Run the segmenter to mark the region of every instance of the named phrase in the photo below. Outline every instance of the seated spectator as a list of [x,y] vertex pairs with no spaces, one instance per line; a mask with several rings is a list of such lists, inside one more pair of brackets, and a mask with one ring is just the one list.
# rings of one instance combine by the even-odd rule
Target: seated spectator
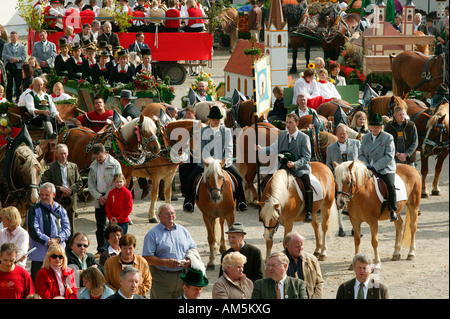
[[290,113],[294,113],[300,118],[306,115],[313,115],[315,112],[317,116],[317,114],[316,110],[309,107],[308,106],[308,102],[307,95],[304,93],[299,93],[297,96],[296,103],[298,107]]
[[90,73],[92,81],[92,84],[98,84],[101,77],[103,77],[105,81],[109,81],[109,75],[110,71],[108,67],[107,68],[107,63],[109,59],[110,56],[108,51],[99,51],[98,59],[99,57],[99,62],[90,67]]
[[311,98],[314,97],[319,96],[319,92],[318,88],[317,81],[315,81],[315,71],[312,69],[308,68],[303,72],[303,76],[298,79],[295,83],[294,86],[293,95],[293,99],[292,104],[297,104],[297,97],[299,93],[305,93],[307,98]]
[[106,110],[103,98],[97,94],[93,100],[95,110],[81,115],[74,119],[74,124],[78,127],[86,127],[97,133],[103,133],[108,126],[107,120],[112,118],[114,114],[112,110]]
[[341,96],[337,90],[334,84],[330,82],[327,80],[328,76],[328,72],[327,70],[323,68],[318,72],[319,74],[319,81],[318,79],[317,84],[319,91],[319,95],[326,99],[341,99]]
[[66,39],[67,42],[70,46],[73,42],[74,36],[74,28],[71,26],[67,26],[64,32],[64,35],[59,39]]
[[116,256],[111,257],[105,261],[105,280],[107,285],[111,288],[116,291],[121,287],[119,276],[121,271],[126,267],[132,267],[139,270],[141,274],[140,281],[136,293],[144,296],[149,292],[152,285],[152,277],[146,260],[142,257],[135,254],[136,242],[136,238],[130,234],[126,234],[120,238],[119,245],[122,251]]
[[78,295],[78,299],[105,299],[114,294],[115,292],[105,284],[105,279],[103,273],[95,266],[91,266],[82,272],[81,276],[82,278],[84,288],[80,291]]
[[17,208],[13,206],[9,206],[4,208],[0,210],[0,217],[2,221],[3,227],[0,231],[0,246],[7,242],[15,244],[17,248],[16,255],[17,260],[16,264],[24,268],[26,267],[27,259],[25,255],[28,250],[29,244],[29,235],[27,231],[21,226],[22,222],[22,219],[19,212]]
[[56,82],[53,87],[53,92],[51,95],[53,102],[64,101],[64,100],[73,99],[71,98],[73,97],[66,93],[64,93],[64,88],[61,82]]
[[[181,13],[180,12],[176,7],[176,1],[174,0],[168,0],[168,9],[165,13],[166,18],[176,18],[181,17]],[[175,19],[171,20],[165,20],[165,32],[179,32],[180,24],[180,20]]]
[[140,280],[141,282],[141,274],[139,270],[135,268],[127,266],[120,272],[119,279],[120,287],[115,294],[106,299],[144,299],[146,298],[137,293]]
[[107,249],[100,255],[99,260],[100,265],[104,266],[105,263],[108,258],[118,255],[121,251],[119,243],[120,239],[123,235],[123,231],[121,227],[116,224],[109,224],[105,230],[104,234],[104,238],[108,241],[109,245]]
[[284,93],[283,89],[279,86],[277,86],[273,89],[273,93],[276,99],[274,103],[273,109],[269,112],[268,117],[268,121],[269,123],[273,123],[273,121],[278,120],[284,121],[286,118],[287,111],[285,107],[284,106]]
[[118,65],[111,70],[108,83],[113,87],[119,83],[126,84],[132,82],[135,75],[135,68],[132,64],[128,63],[129,61],[129,54],[128,50],[124,49],[117,53],[119,60]]
[[204,12],[198,6],[196,1],[194,0],[187,0],[186,5],[187,3],[187,13],[189,18],[198,18],[196,19],[189,19],[185,21],[186,26],[182,29],[186,32],[201,32],[203,31],[205,26],[204,21],[204,20],[200,18],[204,16]]
[[37,60],[34,56],[30,56],[28,60],[28,64],[29,64],[33,71],[33,77],[37,77],[42,75],[43,71],[39,64]]
[[65,62],[67,63],[68,78],[72,80],[76,80],[87,79],[89,75],[89,65],[86,59],[82,57],[82,49],[81,44],[77,43],[72,46],[72,52],[73,56]]
[[336,86],[345,86],[346,84],[346,82],[345,77],[339,75],[340,69],[340,64],[336,62],[335,62],[331,64],[330,69],[330,81]]
[[84,5],[80,13],[81,23],[83,25],[87,24],[91,25],[94,20],[96,16],[96,14],[93,7],[90,5]]

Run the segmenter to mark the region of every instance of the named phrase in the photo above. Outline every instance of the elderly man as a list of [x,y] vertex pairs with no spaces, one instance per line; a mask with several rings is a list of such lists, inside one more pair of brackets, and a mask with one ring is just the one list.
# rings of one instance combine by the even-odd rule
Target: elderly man
[[2,55],[2,59],[5,64],[5,68],[7,72],[7,76],[6,97],[8,101],[13,101],[13,88],[15,88],[15,97],[17,102],[21,94],[20,86],[22,85],[22,67],[23,63],[27,60],[27,56],[26,49],[24,45],[18,42],[19,36],[16,31],[12,31],[10,35],[10,40],[11,42],[4,45]]
[[340,285],[337,294],[336,299],[388,299],[388,288],[371,275],[374,268],[370,257],[362,254],[358,254],[353,258],[352,267],[355,273],[356,277]]
[[39,35],[41,41],[36,42],[33,47],[32,56],[34,56],[38,62],[43,72],[48,74],[54,66],[55,59],[57,55],[56,45],[53,43],[47,40],[48,35],[46,30],[40,30]]
[[348,139],[348,128],[345,124],[341,123],[336,128],[336,135],[339,140],[335,143],[327,147],[327,152],[326,165],[334,172],[334,167],[333,162],[340,164],[347,161],[353,161],[358,159],[361,145],[359,140],[353,139]]
[[186,254],[189,250],[196,249],[196,244],[186,228],[180,225],[175,223],[176,217],[176,213],[172,205],[168,204],[164,204],[159,207],[158,216],[160,220],[159,224],[151,229],[145,236],[142,254],[149,264],[152,277],[152,288],[150,294],[151,299],[177,299],[183,295],[182,281],[180,277],[191,265],[191,260],[186,258]]
[[106,110],[104,100],[100,95],[95,96],[93,101],[95,110],[81,115],[74,119],[74,124],[78,127],[88,127],[93,131],[97,133],[103,133],[108,125],[107,120],[112,118],[114,113],[113,110]]
[[296,102],[298,108],[291,112],[291,114],[296,114],[300,119],[302,116],[309,115],[313,115],[315,112],[317,116],[317,114],[316,110],[307,106],[308,101],[307,94],[302,92],[297,95]]
[[[244,241],[246,233],[241,223],[234,223],[229,229],[226,233],[228,234],[228,241],[231,248],[226,251],[222,255],[221,260],[221,264],[225,256],[232,252],[239,252],[247,258],[247,262],[244,266],[244,274],[253,282],[264,277],[264,269],[262,255],[260,249],[255,246],[248,243]],[[219,273],[220,278],[223,274],[223,270],[221,266]]]
[[60,116],[57,110],[52,98],[49,94],[45,93],[44,86],[44,82],[42,78],[36,77],[33,81],[33,90],[26,94],[25,99],[25,105],[28,112],[34,117],[30,122],[34,125],[43,126],[47,134],[48,138],[56,138],[57,134],[53,129],[53,126],[51,122],[51,118],[55,118],[57,120],[58,124],[62,125],[63,121]]
[[197,91],[200,101],[215,101],[214,97],[210,96],[212,95],[207,94],[207,82],[205,81],[200,81],[198,82]]
[[147,299],[137,293],[138,288],[141,277],[140,271],[138,269],[128,266],[126,266],[120,273],[119,279],[120,283],[120,287],[115,294],[112,295],[105,299]]
[[319,262],[315,256],[305,251],[304,250],[304,243],[305,239],[304,236],[297,232],[289,232],[285,238],[285,252],[289,259],[288,276],[301,279],[305,281],[309,299],[322,299],[322,293],[324,280],[323,280]]
[[283,252],[277,252],[270,255],[267,262],[267,266],[269,277],[258,280],[254,283],[254,287],[252,295],[252,299],[308,299],[305,281],[298,278],[291,277],[286,274],[289,266],[289,259]]
[[99,255],[104,252],[108,246],[104,237],[104,231],[106,228],[107,217],[105,207],[109,191],[114,187],[113,179],[115,175],[122,172],[120,163],[117,160],[107,153],[103,144],[99,143],[93,145],[92,149],[92,153],[95,160],[91,163],[88,178],[88,187],[89,191],[94,198],[95,215],[96,223],[97,254]]
[[185,274],[181,274],[180,277],[183,282],[183,295],[178,299],[199,299],[203,288],[209,284],[209,280],[206,277],[201,270],[197,270],[190,267]]
[[36,278],[37,272],[42,268],[43,262],[46,256],[48,247],[54,244],[60,244],[65,248],[65,241],[68,240],[71,234],[70,229],[70,223],[65,209],[58,203],[54,201],[56,194],[55,186],[49,182],[45,182],[40,188],[40,202],[34,205],[28,210],[27,219],[28,230],[30,238],[30,249],[37,248],[29,256],[31,263],[31,275],[34,283]]
[[113,47],[118,46],[120,46],[120,42],[119,38],[117,34],[112,32],[112,27],[111,22],[107,21],[106,21],[103,26],[103,32],[102,34],[98,36],[97,40],[98,42],[102,41],[106,41],[107,43]]
[[54,183],[56,190],[56,195],[55,200],[61,204],[67,212],[71,228],[71,233],[75,234],[74,225],[74,215],[77,205],[77,193],[83,188],[83,182],[80,174],[79,174],[77,165],[67,160],[69,152],[67,145],[63,144],[58,144],[55,149],[55,155],[57,160],[49,165],[49,168],[44,173],[41,179],[41,183],[49,182]]

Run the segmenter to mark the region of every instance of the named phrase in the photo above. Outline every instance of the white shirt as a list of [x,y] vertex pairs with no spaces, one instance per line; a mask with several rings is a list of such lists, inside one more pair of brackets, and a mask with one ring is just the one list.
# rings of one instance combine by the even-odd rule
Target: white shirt
[[292,134],[291,135],[288,131],[288,136],[289,144],[292,140],[296,140],[296,139],[298,135],[299,130],[297,128],[296,131]]
[[[33,93],[42,101],[47,99],[44,97],[48,96],[48,105],[52,117],[53,117],[59,114],[59,113],[56,108],[51,97],[51,96],[46,93],[42,92],[39,94],[33,90],[29,90]],[[29,113],[35,117],[36,117],[35,112],[36,110],[34,102],[34,98],[32,94],[30,93],[31,94],[26,94],[25,99],[25,105]]]
[[53,97],[52,95],[52,98],[53,102],[61,101],[70,99],[74,99],[69,94],[65,93],[60,93],[62,94],[57,97]]
[[328,81],[326,83],[322,83],[318,81],[317,82],[317,86],[319,91],[319,95],[324,97],[326,99],[330,99],[334,98],[341,99],[341,95],[338,92],[334,84]]
[[[357,280],[355,280],[354,291],[354,299],[357,299],[359,290],[360,282]],[[364,299],[367,299],[368,288],[369,280],[370,282],[370,277],[368,278],[366,282],[363,283],[364,287],[363,286],[364,294]]]
[[[19,226],[15,228],[12,232],[7,228],[1,228],[0,233],[0,246],[8,242],[13,243],[17,246],[18,250],[17,255],[17,260],[21,258],[27,252],[29,244],[29,236],[28,232],[19,225]],[[27,259],[26,257],[23,262],[17,262],[18,265],[24,268],[26,267]]]
[[[300,118],[306,115],[309,115],[309,110],[313,111],[312,112],[317,114],[316,110],[312,109],[307,107],[305,111],[303,111],[299,108],[297,108],[298,112],[298,114],[299,118]],[[296,114],[295,110],[290,113],[292,114]]]
[[301,77],[295,82],[294,86],[293,95],[293,99],[292,104],[297,104],[297,95],[300,93],[305,93],[307,94],[307,98],[310,98],[315,97],[319,95],[319,90],[317,85],[317,81],[313,80],[308,83],[306,81],[303,77]]
[[347,151],[347,143],[343,143],[343,144],[339,142],[338,142],[341,153],[346,153]]
[[62,186],[65,187],[69,187],[68,183],[67,174],[67,166],[68,168],[67,161],[65,165],[61,164],[58,160],[58,162],[61,172],[62,182]]
[[[289,296],[286,295],[285,297],[284,292],[284,283],[287,276],[286,276],[281,280],[279,282],[279,286],[281,299],[284,299]],[[275,285],[277,285],[276,282]]]

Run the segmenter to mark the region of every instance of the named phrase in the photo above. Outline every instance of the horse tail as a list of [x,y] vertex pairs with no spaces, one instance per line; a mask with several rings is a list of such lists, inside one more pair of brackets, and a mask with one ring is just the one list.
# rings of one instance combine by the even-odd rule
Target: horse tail
[[[221,235],[221,231],[220,218],[216,218],[214,222],[214,229],[215,243],[220,243]],[[231,227],[230,225],[229,227]]]
[[410,225],[411,223],[411,219],[410,215],[413,213],[409,207],[407,205],[406,209],[406,213],[404,230],[402,239],[401,244],[402,247],[406,248],[410,247],[411,243],[411,229]]
[[335,234],[338,232],[339,226],[339,218],[338,211],[335,200],[333,200],[333,203],[330,209],[330,212],[328,230],[327,235],[330,242],[333,242],[335,238]]

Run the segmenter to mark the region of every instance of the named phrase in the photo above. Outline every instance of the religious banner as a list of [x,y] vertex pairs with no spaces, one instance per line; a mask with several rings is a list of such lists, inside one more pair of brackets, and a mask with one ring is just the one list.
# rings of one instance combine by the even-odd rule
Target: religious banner
[[271,71],[270,67],[271,63],[270,60],[270,56],[267,55],[254,62],[254,78],[256,98],[255,100],[256,106],[256,113],[258,117],[259,117],[270,111],[272,94],[271,89]]

